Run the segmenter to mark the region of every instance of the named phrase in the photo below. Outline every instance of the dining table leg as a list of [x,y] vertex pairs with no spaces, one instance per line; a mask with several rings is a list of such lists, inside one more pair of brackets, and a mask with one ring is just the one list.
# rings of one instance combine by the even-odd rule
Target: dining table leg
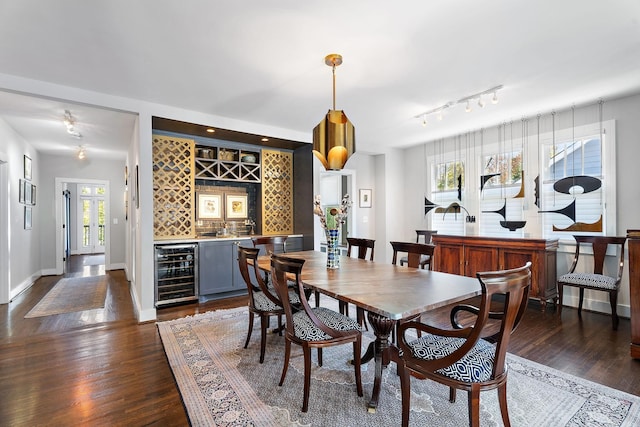
[[371,398],[368,404],[368,411],[375,414],[378,404],[382,378],[382,371],[390,363],[390,346],[389,337],[395,326],[396,321],[372,312],[368,312],[367,316],[377,340],[370,343],[362,359],[362,363],[366,363],[372,359],[375,359],[375,370],[374,385]]

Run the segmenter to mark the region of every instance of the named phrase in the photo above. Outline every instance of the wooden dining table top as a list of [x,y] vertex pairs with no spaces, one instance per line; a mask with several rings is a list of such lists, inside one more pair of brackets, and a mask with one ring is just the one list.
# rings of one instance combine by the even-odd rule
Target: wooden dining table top
[[[282,254],[287,257],[304,259],[305,263],[302,269],[301,280],[305,286],[344,302],[351,303],[366,310],[394,320],[398,320],[451,304],[479,295],[481,291],[479,281],[475,278],[394,265],[390,263],[376,262],[343,256],[340,257],[340,269],[330,269],[326,267],[326,253],[315,251],[301,251]],[[258,258],[258,265],[262,270],[270,271],[270,256],[263,256]]]

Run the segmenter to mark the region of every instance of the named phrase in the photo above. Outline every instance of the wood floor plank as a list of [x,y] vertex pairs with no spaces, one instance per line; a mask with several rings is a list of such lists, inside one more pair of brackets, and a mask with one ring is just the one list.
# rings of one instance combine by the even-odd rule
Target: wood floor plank
[[[6,425],[29,426],[41,423],[53,425],[188,425],[188,421],[154,322],[140,324],[136,322],[127,282],[123,271],[108,272],[109,286],[105,307],[100,313],[94,310],[24,320],[24,315],[49,291],[62,276],[43,277],[11,303],[0,307],[0,420]],[[580,322],[576,310],[566,308],[560,320],[551,307],[543,314],[533,302],[510,344],[510,352],[548,366],[640,396],[640,362],[629,358],[630,325],[628,319],[621,319],[618,331],[612,331],[610,316],[585,312]],[[163,308],[157,311],[159,320],[168,320],[216,309],[237,307],[246,304],[245,296],[225,300]],[[86,274],[81,257],[71,257],[77,266],[69,265],[70,275]],[[447,323],[446,310],[440,310],[426,316],[425,320]]]

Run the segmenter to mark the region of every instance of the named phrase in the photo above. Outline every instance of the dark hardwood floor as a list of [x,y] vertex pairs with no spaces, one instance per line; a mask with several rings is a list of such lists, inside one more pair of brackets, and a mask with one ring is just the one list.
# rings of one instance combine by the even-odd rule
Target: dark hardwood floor
[[[128,284],[123,271],[106,272],[109,284],[105,309],[25,319],[24,315],[64,276],[43,277],[9,304],[0,306],[0,418],[2,425],[17,426],[50,425],[163,425],[189,425],[154,322],[140,324],[136,322]],[[531,303],[522,325],[514,334],[510,347],[510,352],[569,373],[640,396],[640,362],[629,358],[630,325],[628,319],[621,319],[619,331],[612,331],[610,316],[585,312],[580,323],[575,309],[564,309],[561,321],[551,307],[547,313],[542,313],[536,303]],[[244,296],[227,300],[163,308],[158,311],[158,320],[168,320],[210,310],[235,307],[246,304]],[[66,276],[96,275],[105,273],[101,266],[85,265],[87,257],[73,256]],[[445,318],[442,311],[430,315],[431,320],[442,323]]]

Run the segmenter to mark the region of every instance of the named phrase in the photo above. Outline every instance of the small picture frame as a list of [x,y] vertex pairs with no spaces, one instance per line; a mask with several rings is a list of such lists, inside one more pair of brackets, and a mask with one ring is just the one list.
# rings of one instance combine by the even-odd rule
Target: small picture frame
[[236,195],[226,194],[226,219],[248,219],[248,195]]
[[31,230],[32,228],[32,208],[29,206],[25,206],[24,209],[24,229],[27,230]]
[[362,208],[371,208],[372,206],[372,190],[370,189],[360,189],[359,192],[359,207]]
[[28,181],[24,181],[24,203],[27,205],[32,205],[32,184]]
[[222,202],[222,194],[215,194],[197,193],[197,220],[210,219],[222,219],[222,211],[223,207]]
[[25,185],[26,181],[22,179],[19,179],[19,203],[21,204],[25,204]]
[[31,205],[34,206],[36,205],[36,186],[32,184],[31,185]]
[[24,178],[29,181],[32,179],[32,160],[29,156],[25,155],[24,156]]

